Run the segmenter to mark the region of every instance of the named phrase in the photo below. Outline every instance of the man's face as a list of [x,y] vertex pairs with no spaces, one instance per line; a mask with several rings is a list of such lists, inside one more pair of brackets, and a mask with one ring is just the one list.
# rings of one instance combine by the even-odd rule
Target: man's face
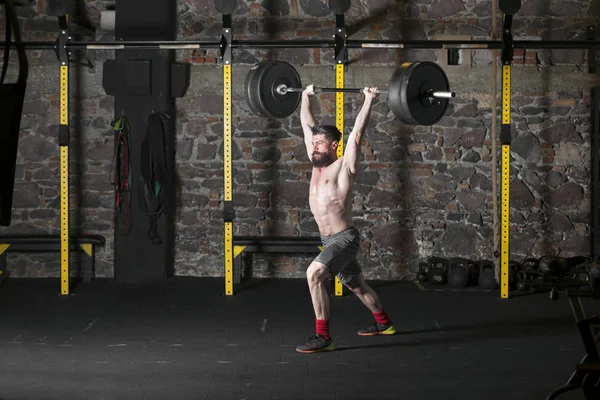
[[313,139],[312,142],[313,146],[312,161],[313,166],[318,168],[325,167],[331,164],[335,159],[335,149],[337,146],[337,142],[331,142],[323,135],[313,135]]

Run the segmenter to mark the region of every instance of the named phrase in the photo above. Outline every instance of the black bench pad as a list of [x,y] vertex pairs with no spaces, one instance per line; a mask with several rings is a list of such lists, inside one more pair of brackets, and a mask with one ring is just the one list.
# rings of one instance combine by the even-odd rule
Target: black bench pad
[[[61,251],[61,238],[60,234],[14,234],[12,235],[0,235],[0,277],[7,268],[6,252],[36,252]],[[71,235],[69,250],[74,251],[81,250],[77,245],[101,245],[105,244],[105,239],[103,236],[94,234],[83,234],[81,235]],[[95,265],[94,264],[94,249],[92,246],[91,254],[85,256],[84,268],[83,273],[85,282],[90,282],[94,274]]]
[[234,246],[245,246],[243,252],[262,252],[269,253],[286,252],[290,253],[297,252],[318,253],[321,250],[317,247],[322,245],[320,237],[274,237],[264,236],[260,237],[252,236],[233,236],[233,242]]
[[238,247],[234,258],[233,273],[233,279],[234,283],[241,283],[242,269],[244,269],[242,254],[247,253],[318,253],[322,250],[318,247],[322,245],[321,238],[317,236],[313,237],[302,237],[250,236],[233,236],[233,243],[234,248]]
[[[0,244],[23,245],[31,245],[40,244],[42,245],[61,244],[61,238],[60,234],[15,234],[13,235],[0,235]],[[86,235],[70,236],[70,244],[88,244],[101,245],[105,243],[105,238],[100,235]]]

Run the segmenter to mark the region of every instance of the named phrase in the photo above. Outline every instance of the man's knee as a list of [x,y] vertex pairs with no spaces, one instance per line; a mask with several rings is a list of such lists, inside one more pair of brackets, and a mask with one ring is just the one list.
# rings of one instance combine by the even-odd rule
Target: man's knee
[[349,281],[345,282],[345,286],[353,292],[356,293],[362,293],[366,291],[366,285],[360,274],[356,275],[353,275]]
[[326,279],[330,277],[331,275],[326,265],[315,261],[311,263],[306,272],[309,283],[317,283],[322,282]]
[[360,290],[361,287],[360,284],[357,279],[356,276],[353,276],[350,280],[345,283],[345,286],[352,291],[356,291]]

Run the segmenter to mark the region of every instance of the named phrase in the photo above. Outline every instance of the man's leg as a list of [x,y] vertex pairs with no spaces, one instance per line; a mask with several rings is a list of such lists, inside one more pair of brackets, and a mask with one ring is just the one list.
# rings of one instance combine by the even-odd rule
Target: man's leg
[[331,274],[325,265],[317,261],[313,261],[307,270],[307,279],[312,301],[316,319],[321,320],[329,320],[330,316],[330,299],[325,285],[325,281],[331,278]]
[[378,296],[376,293],[365,281],[362,273],[357,274],[350,281],[345,284],[346,287],[355,294],[372,313],[377,313],[382,311],[382,306]]
[[358,332],[358,334],[362,336],[385,335],[391,335],[396,333],[395,327],[387,314],[383,308],[377,294],[365,281],[362,273],[359,273],[355,275],[354,274],[351,280],[345,282],[346,287],[355,294],[372,313],[376,322],[367,328]]
[[332,276],[326,265],[316,261],[313,261],[307,270],[307,279],[316,319],[316,336],[310,338],[306,344],[298,346],[296,350],[303,353],[311,353],[329,350],[333,350],[333,345],[332,340],[329,334],[330,302],[328,293],[324,282]]

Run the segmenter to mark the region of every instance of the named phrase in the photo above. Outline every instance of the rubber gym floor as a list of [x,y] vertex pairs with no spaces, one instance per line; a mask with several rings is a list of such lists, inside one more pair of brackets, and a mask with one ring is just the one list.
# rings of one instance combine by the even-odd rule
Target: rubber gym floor
[[[336,351],[308,355],[295,352],[295,347],[314,332],[314,316],[305,280],[256,280],[243,283],[235,296],[224,296],[223,278],[174,278],[156,284],[127,285],[104,279],[75,286],[69,296],[61,296],[58,279],[11,279],[0,284],[0,400],[35,399],[209,399],[312,399],[352,400],[357,399],[461,399],[543,399],[556,388],[564,385],[585,353],[567,297],[552,302],[546,293],[500,300],[499,292],[422,290],[412,282],[369,282],[378,293],[399,332],[387,337],[359,337],[355,331],[372,323],[372,316],[355,296],[332,297],[331,329]],[[600,311],[600,302],[582,299],[587,316]],[[583,399],[580,389],[560,396],[562,400]]]

